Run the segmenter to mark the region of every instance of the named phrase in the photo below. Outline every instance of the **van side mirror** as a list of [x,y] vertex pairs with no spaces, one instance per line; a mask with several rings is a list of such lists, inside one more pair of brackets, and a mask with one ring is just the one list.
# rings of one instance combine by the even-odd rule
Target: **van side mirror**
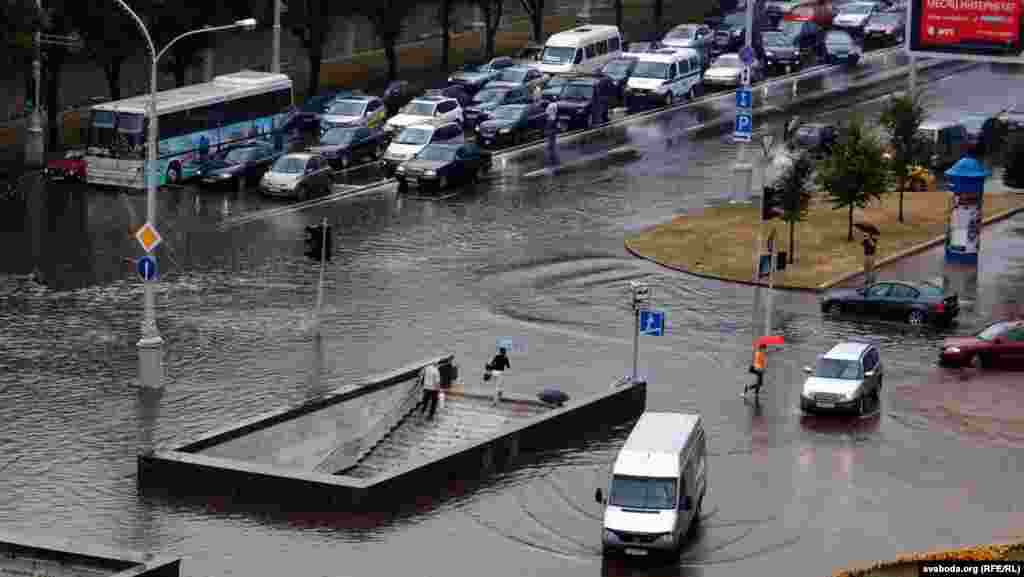
[[690,495],[686,495],[681,502],[680,509],[684,511],[688,511],[692,509],[692,499]]
[[598,488],[595,492],[595,501],[600,504],[605,504],[605,500],[604,498],[602,489]]
[[803,369],[804,372],[809,375],[813,373],[813,368],[809,366],[804,366]]

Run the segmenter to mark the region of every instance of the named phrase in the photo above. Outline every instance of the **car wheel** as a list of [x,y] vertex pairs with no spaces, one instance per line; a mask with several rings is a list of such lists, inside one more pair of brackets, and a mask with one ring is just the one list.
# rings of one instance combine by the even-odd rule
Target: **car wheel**
[[441,190],[447,188],[448,184],[448,178],[445,176],[441,176],[438,182],[438,189]]
[[177,184],[180,180],[180,171],[177,165],[172,164],[167,170],[166,176],[166,180],[168,184]]
[[925,313],[919,310],[912,310],[908,315],[907,319],[909,324],[914,325],[921,325],[925,322],[926,318]]
[[399,180],[398,183],[398,190],[402,192],[404,192],[408,190],[408,183],[404,180]]
[[687,99],[692,101],[696,98],[696,94],[695,87],[691,86],[687,93]]
[[665,101],[665,106],[670,108],[673,104],[673,95],[670,91],[666,94]]
[[386,150],[386,146],[382,143],[376,146],[375,153],[375,158],[377,159],[381,158],[384,154]]
[[234,187],[236,192],[241,192],[245,189],[246,181],[244,176],[239,176],[234,179]]
[[842,313],[842,306],[838,303],[833,302],[828,305],[827,310],[829,315],[834,316],[840,316]]
[[868,412],[867,401],[866,403],[867,396],[862,394],[859,399],[857,405],[857,415],[864,415]]
[[970,364],[979,370],[989,368],[991,364],[990,358],[984,353],[977,353],[971,361]]

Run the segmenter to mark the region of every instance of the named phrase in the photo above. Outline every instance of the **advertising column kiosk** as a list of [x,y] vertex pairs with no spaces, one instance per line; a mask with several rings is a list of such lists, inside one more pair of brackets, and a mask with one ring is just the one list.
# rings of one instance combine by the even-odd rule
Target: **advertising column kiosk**
[[945,249],[946,261],[950,263],[977,264],[980,247],[980,234],[982,215],[984,180],[992,173],[976,159],[971,157],[963,157],[955,165],[945,172],[949,189],[952,193],[951,208],[948,219]]

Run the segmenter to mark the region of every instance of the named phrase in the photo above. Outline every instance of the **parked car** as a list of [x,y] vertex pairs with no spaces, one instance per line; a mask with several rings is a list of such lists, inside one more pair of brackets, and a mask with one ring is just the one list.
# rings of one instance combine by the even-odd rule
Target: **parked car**
[[[616,92],[616,102],[624,104],[626,88],[628,80],[636,66],[638,59],[634,56],[623,56],[607,63],[601,70],[601,74],[607,77],[613,82]],[[542,98],[544,97],[544,93],[549,89],[545,86]]]
[[875,12],[865,25],[864,30],[865,43],[881,45],[902,44],[905,39],[906,17],[904,12]]
[[291,153],[278,158],[260,180],[260,191],[267,196],[284,196],[296,198],[301,201],[308,200],[312,194],[317,193],[328,194],[331,187],[329,163],[318,154],[308,153]]
[[765,2],[765,13],[769,20],[769,24],[776,28],[782,22],[785,15],[789,13],[802,2],[799,0],[769,0]]
[[453,85],[457,85],[463,88],[470,94],[474,93],[482,88],[486,84],[498,76],[503,69],[515,66],[515,61],[509,57],[498,57],[480,66],[467,65],[460,71],[453,74],[448,78],[448,82]]
[[825,54],[824,42],[826,31],[813,21],[804,20],[802,21],[784,21],[779,24],[778,31],[792,38],[795,44],[809,62],[816,58],[824,58]]
[[349,94],[352,92],[335,89],[322,92],[308,98],[301,106],[296,109],[290,120],[294,127],[300,130],[307,130],[318,129],[320,126],[321,115],[326,112],[331,105],[338,96],[344,94]]
[[413,158],[398,167],[395,174],[400,189],[406,189],[410,184],[422,187],[433,187],[439,190],[446,188],[448,184],[459,182],[472,182],[478,179],[480,174],[490,169],[492,165],[491,155],[472,143],[459,143],[455,144],[432,144],[426,147]]
[[451,120],[435,119],[428,119],[423,122],[406,127],[389,144],[383,156],[385,162],[389,171],[393,171],[397,166],[413,157],[429,144],[440,143],[459,143],[464,142],[464,134],[461,122]]
[[464,109],[471,103],[473,95],[462,86],[457,84],[452,85],[439,88],[426,90],[423,96],[439,96],[453,98],[458,101],[459,105]]
[[692,49],[663,49],[656,52],[640,55],[633,73],[627,82],[626,107],[630,112],[651,106],[670,106],[678,100],[695,98],[703,89],[701,75],[702,71],[699,52]]
[[490,118],[477,126],[477,141],[483,148],[493,148],[512,145],[516,145],[529,140],[535,136],[542,136],[546,126],[546,105],[542,103],[524,103],[499,106],[494,110]]
[[960,122],[953,120],[925,119],[918,128],[918,134],[924,148],[923,152],[929,160],[929,167],[937,172],[953,164],[961,158],[966,151],[968,144],[968,132],[966,127]]
[[833,28],[847,31],[857,36],[862,37],[867,23],[871,16],[880,11],[880,6],[874,2],[852,2],[841,6],[839,13],[833,19]]
[[839,129],[836,124],[828,123],[807,123],[801,125],[795,130],[789,143],[791,149],[806,151],[815,156],[820,157],[830,155],[839,138]]
[[400,80],[390,82],[384,92],[382,98],[385,104],[388,116],[394,116],[402,107],[406,105],[416,96],[412,86],[408,81]]
[[[735,88],[742,84],[741,76],[744,65],[736,52],[718,56],[704,74],[703,81],[706,85],[717,87]],[[759,82],[764,76],[764,71],[761,63],[756,60],[750,65],[751,83]]]
[[738,49],[742,47],[745,40],[745,29],[746,17],[744,13],[740,12],[735,12],[725,16],[722,21],[715,30],[712,45],[712,57],[720,54],[738,51]]
[[228,147],[204,162],[199,163],[195,171],[195,177],[205,186],[220,186],[229,185],[233,188],[240,190],[251,183],[256,183],[276,160],[282,155],[281,151],[266,143],[250,143]]
[[325,131],[334,126],[352,126],[357,125],[375,128],[382,126],[387,118],[387,109],[384,101],[380,98],[372,96],[349,96],[344,98],[336,99],[321,117],[321,131]]
[[56,180],[63,180],[77,182],[85,182],[87,164],[85,160],[85,150],[76,149],[67,151],[63,158],[48,161],[44,174],[48,178]]
[[488,87],[476,93],[469,107],[464,110],[464,126],[469,130],[474,130],[477,124],[488,119],[492,111],[500,106],[508,104],[524,104],[531,101],[527,88],[520,86],[516,87]]
[[805,366],[804,371],[809,375],[803,386],[800,399],[800,409],[805,412],[834,411],[853,411],[862,416],[879,405],[883,383],[884,369],[878,347],[872,344],[857,342],[844,342],[836,345],[818,359],[815,367]]
[[609,122],[611,103],[616,94],[615,86],[609,78],[601,76],[576,77],[567,84],[557,99],[558,115],[558,130],[564,130],[574,128],[588,129],[594,125]]
[[762,34],[762,40],[765,51],[765,60],[766,72],[771,73],[777,72],[787,74],[804,66],[812,61],[813,53],[802,51],[799,46],[795,37],[776,31],[767,31]]
[[970,337],[955,337],[945,339],[939,351],[939,364],[950,366],[964,366],[976,363],[982,367],[1024,368],[1024,320],[997,321]]
[[407,105],[401,109],[397,115],[389,119],[385,125],[384,131],[389,134],[395,134],[405,127],[433,119],[438,119],[462,122],[463,118],[462,108],[455,98],[437,95],[427,95],[414,99]]
[[513,66],[501,70],[496,78],[489,81],[485,86],[487,88],[497,88],[501,87],[518,88],[526,88],[532,99],[538,98],[544,84],[547,79],[546,75],[539,70],[525,66]]
[[984,128],[985,123],[992,119],[992,115],[981,113],[966,113],[959,117],[966,130],[967,136],[967,144],[971,146],[978,144],[980,138]]
[[832,30],[826,33],[825,40],[826,62],[829,64],[847,64],[851,66],[856,66],[860,61],[863,51],[861,46],[847,31]]
[[549,78],[543,87],[539,96],[539,100],[546,102],[557,100],[565,86],[573,76],[571,75],[554,75]]
[[851,289],[833,289],[824,296],[821,305],[823,311],[834,316],[846,313],[853,313],[859,315],[904,320],[913,325],[919,325],[929,322],[935,324],[948,324],[959,314],[959,300],[957,294],[945,296],[942,288],[928,283],[914,283],[898,281],[883,281],[865,288]]
[[701,55],[702,59],[705,64],[711,60],[711,48],[714,34],[710,26],[703,24],[681,24],[671,29],[663,38],[661,42],[663,46],[675,48],[691,48],[697,50]]
[[638,54],[655,50],[662,48],[663,46],[659,40],[654,40],[650,41],[643,41],[631,42],[627,44],[628,53]]
[[309,151],[320,155],[329,163],[332,168],[339,169],[348,168],[353,161],[365,158],[380,158],[388,146],[387,138],[382,131],[365,127],[336,127],[330,129],[320,137],[318,145],[310,147]]

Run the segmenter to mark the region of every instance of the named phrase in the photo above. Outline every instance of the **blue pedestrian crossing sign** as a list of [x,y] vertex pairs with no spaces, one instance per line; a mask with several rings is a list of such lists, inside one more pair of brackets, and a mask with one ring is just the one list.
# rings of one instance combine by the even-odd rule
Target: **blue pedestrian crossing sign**
[[742,109],[752,109],[752,91],[748,88],[741,88],[736,91],[736,107]]
[[735,140],[750,142],[751,140],[753,128],[752,115],[748,112],[739,112],[736,114],[734,135]]
[[663,336],[664,330],[665,313],[662,311],[640,310],[640,334],[651,336]]
[[151,256],[147,255],[140,258],[136,261],[137,272],[144,281],[153,281],[157,276],[157,266],[156,259]]

